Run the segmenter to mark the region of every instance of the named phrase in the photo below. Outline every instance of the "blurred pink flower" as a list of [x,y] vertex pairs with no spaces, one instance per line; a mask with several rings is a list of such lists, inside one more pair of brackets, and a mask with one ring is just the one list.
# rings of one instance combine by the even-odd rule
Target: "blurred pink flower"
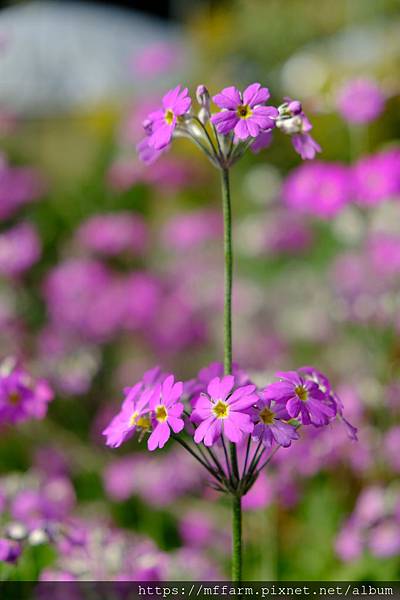
[[133,254],[142,254],[145,250],[147,246],[148,238],[147,226],[143,218],[139,215],[129,212],[119,212],[121,213],[98,214],[91,217],[80,226],[77,233],[77,238],[84,248],[108,256],[114,256],[125,252]]
[[16,277],[22,274],[26,271],[39,260],[41,253],[41,243],[37,232],[34,226],[28,223],[20,223],[0,234],[0,274],[9,277]]
[[14,215],[21,207],[34,201],[44,192],[44,185],[37,171],[31,168],[25,167],[13,167],[9,166],[4,156],[0,154],[0,220],[4,220]]
[[367,123],[376,119],[383,112],[385,104],[385,96],[376,82],[367,78],[358,78],[346,82],[339,92],[337,98],[337,107],[344,119],[350,123]]
[[353,184],[355,199],[362,205],[372,205],[377,204],[383,201],[392,199],[400,195],[400,149],[396,148],[362,158],[355,164],[352,170]]
[[164,226],[161,233],[163,243],[167,250],[171,248],[178,251],[183,251],[198,247],[222,236],[222,220],[219,212],[211,210],[199,210],[186,213],[180,213],[171,218]]
[[149,79],[153,79],[165,73],[169,73],[173,70],[177,70],[181,66],[183,57],[183,50],[176,44],[169,42],[160,41],[149,44],[142,49],[137,53],[131,57],[130,64],[130,68],[134,75],[138,75],[142,78]]
[[351,199],[351,183],[349,170],[343,165],[335,163],[319,162],[301,164],[289,174],[284,183],[283,190],[283,199],[288,208],[298,212],[307,214],[326,219],[332,218],[338,214]]

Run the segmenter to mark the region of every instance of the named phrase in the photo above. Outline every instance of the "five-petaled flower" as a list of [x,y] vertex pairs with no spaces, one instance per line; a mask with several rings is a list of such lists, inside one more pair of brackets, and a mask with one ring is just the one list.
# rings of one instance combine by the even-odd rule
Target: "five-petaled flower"
[[255,441],[261,441],[266,448],[270,448],[274,441],[279,445],[283,447],[289,447],[292,441],[300,438],[296,430],[292,424],[286,422],[290,417],[284,405],[274,403],[270,398],[266,398],[263,393],[260,393],[260,397],[252,412],[253,421],[255,423],[251,438]]
[[285,405],[290,418],[295,418],[301,415],[301,420],[304,425],[312,424],[316,426],[326,425],[336,414],[335,408],[327,403],[327,392],[324,392],[316,382],[308,378],[301,376],[297,371],[288,371],[286,372],[278,372],[276,375],[280,380],[269,385],[265,390],[265,398]]
[[183,392],[183,382],[174,382],[174,375],[169,375],[162,383],[155,386],[149,402],[152,412],[153,430],[148,440],[148,449],[151,451],[164,446],[170,437],[172,431],[177,435],[184,427],[184,422],[181,416],[184,409],[183,403],[179,402]]
[[278,117],[278,110],[272,106],[265,106],[264,104],[270,96],[269,90],[258,83],[255,83],[248,86],[242,94],[236,87],[232,86],[225,88],[219,93],[213,97],[214,103],[223,110],[211,116],[211,120],[219,133],[225,135],[233,131],[237,140],[245,140],[250,137],[255,138],[262,132],[272,129],[275,125],[275,118]]
[[199,444],[203,441],[205,446],[212,446],[223,433],[229,441],[237,443],[241,441],[244,433],[251,433],[254,426],[247,411],[257,400],[254,385],[247,385],[240,387],[233,391],[235,381],[233,376],[229,375],[221,378],[217,377],[211,380],[207,388],[207,394],[202,393],[194,408],[194,421],[200,421],[194,435],[194,441]]
[[184,114],[189,112],[191,105],[191,100],[186,87],[182,91],[180,84],[177,87],[167,92],[162,99],[162,108],[150,114],[148,119],[147,128],[151,130],[148,140],[148,146],[158,151],[168,146],[171,141],[174,131]]

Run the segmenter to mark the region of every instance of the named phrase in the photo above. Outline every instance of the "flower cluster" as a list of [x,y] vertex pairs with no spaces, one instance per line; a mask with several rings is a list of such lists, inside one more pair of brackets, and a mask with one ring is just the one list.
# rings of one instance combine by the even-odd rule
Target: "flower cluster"
[[[228,490],[240,483],[243,494],[247,492],[263,467],[262,458],[268,451],[274,453],[280,447],[288,447],[299,438],[298,429],[303,426],[323,427],[337,418],[343,421],[351,438],[356,439],[356,431],[343,416],[343,405],[333,390],[327,377],[313,368],[304,367],[296,371],[278,372],[276,381],[263,388],[255,386],[239,368],[235,367],[233,375],[223,375],[222,363],[214,363],[201,371],[196,379],[185,382],[175,382],[173,375],[163,373],[157,368],[147,371],[140,382],[125,391],[126,395],[120,411],[103,432],[108,446],[117,447],[139,431],[140,437],[148,435],[147,445],[150,451],[164,447],[171,435],[202,464],[217,481],[217,489]],[[225,441],[233,443],[245,456],[240,475],[236,468],[229,459]],[[225,457],[226,465],[222,466]]]
[[277,107],[266,105],[270,97],[269,89],[258,83],[252,83],[242,92],[234,86],[226,87],[212,98],[215,105],[219,108],[219,112],[211,112],[211,97],[205,85],[198,86],[196,96],[199,107],[197,113],[193,108],[193,104],[187,88],[181,89],[180,85],[170,90],[163,96],[160,109],[149,113],[143,124],[147,136],[136,146],[140,157],[147,164],[153,163],[161,153],[168,149],[174,137],[187,137],[202,149],[215,166],[225,168],[235,163],[249,147],[253,152],[257,152],[271,144],[272,131],[276,128],[291,137],[294,149],[304,159],[313,159],[321,149],[310,133],[312,126],[299,101],[286,98],[284,103]]

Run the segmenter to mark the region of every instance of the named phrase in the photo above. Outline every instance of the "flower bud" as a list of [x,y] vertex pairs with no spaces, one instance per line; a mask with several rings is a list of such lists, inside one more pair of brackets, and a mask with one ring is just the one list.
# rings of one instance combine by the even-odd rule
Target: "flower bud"
[[302,111],[302,105],[299,101],[295,100],[292,100],[294,101],[289,102],[288,107],[287,107],[292,116],[295,116],[301,113]]
[[210,117],[210,95],[207,88],[202,84],[197,87],[196,94],[196,99],[200,106],[200,109],[198,115],[199,120],[205,125],[209,121]]

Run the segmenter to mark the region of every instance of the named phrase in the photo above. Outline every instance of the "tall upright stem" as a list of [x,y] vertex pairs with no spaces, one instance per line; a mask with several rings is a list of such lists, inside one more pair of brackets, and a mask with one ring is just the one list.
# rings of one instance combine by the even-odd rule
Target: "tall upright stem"
[[237,582],[242,580],[242,521],[241,496],[232,496],[232,560],[231,573],[232,581]]
[[[229,172],[228,168],[221,168],[221,175],[222,196],[223,204],[224,232],[224,263],[225,267],[224,272],[224,371],[226,375],[232,373],[232,291],[233,269],[232,230],[232,217],[230,191]],[[241,497],[239,492],[232,496],[232,581],[241,581],[242,575],[242,526]],[[232,467],[232,475],[237,485],[239,481],[239,473],[236,446],[232,442],[230,445],[230,455]]]
[[233,268],[232,231],[232,217],[230,192],[229,173],[229,169],[221,169],[221,177],[224,225],[224,263],[225,267],[224,272],[224,370],[225,374],[231,374],[232,370],[232,290]]

